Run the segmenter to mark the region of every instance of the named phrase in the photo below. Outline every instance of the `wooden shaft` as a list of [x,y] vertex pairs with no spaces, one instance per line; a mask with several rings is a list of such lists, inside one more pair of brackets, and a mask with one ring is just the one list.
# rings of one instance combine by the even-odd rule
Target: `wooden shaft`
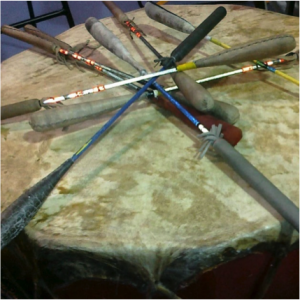
[[110,1],[103,1],[102,3],[105,5],[118,20],[123,26],[128,27],[125,24],[126,21],[130,21],[128,17],[114,2]]
[[54,44],[66,50],[70,50],[72,47],[68,44],[46,33],[33,26],[29,24],[24,26],[24,30],[29,33],[38,37],[45,39]]
[[41,107],[40,102],[38,99],[32,99],[28,100],[25,100],[17,103],[1,106],[1,120],[2,120],[25,114],[34,112],[40,110]]
[[55,51],[54,44],[46,40],[45,40],[33,35],[15,28],[8,25],[4,25],[0,28],[2,33],[12,37],[20,40],[37,47],[49,53],[55,53]]

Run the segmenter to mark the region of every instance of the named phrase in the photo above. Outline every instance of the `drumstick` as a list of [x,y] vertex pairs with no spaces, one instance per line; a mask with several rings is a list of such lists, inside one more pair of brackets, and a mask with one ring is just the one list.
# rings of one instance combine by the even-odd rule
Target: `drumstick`
[[271,56],[286,53],[290,51],[296,47],[296,42],[294,36],[284,34],[271,37],[259,39],[248,44],[248,45],[232,47],[231,48],[210,56],[209,59],[205,58],[199,59],[194,62],[197,67],[204,67],[221,65],[226,64],[231,64],[235,59],[240,62],[239,57],[240,54],[248,56],[248,60],[255,60],[254,56],[255,57],[269,57],[270,53],[268,49],[261,49],[260,46],[264,41],[268,41],[270,47],[276,49],[277,53]]
[[[197,110],[214,116],[231,124],[234,124],[239,118],[239,112],[237,108],[229,104],[219,101],[214,100],[208,91],[198,84],[184,72],[179,72],[172,75],[171,76],[185,97]],[[87,29],[96,40],[113,53],[122,59],[122,50],[126,51],[126,57],[131,59],[123,59],[130,63],[133,59],[135,63],[131,65],[139,70],[143,70],[143,67],[136,62],[118,38],[101,23],[95,18],[92,17],[87,19],[86,24]],[[161,60],[165,59],[155,50],[153,46],[152,47],[148,41],[145,45]],[[114,48],[108,46],[106,42],[107,37],[109,37],[109,41],[114,40]],[[120,51],[115,52],[117,48]],[[144,37],[143,41],[147,41]]]
[[[237,70],[227,72],[212,76],[197,80],[195,81],[198,83],[202,83],[224,78],[235,75],[243,73],[246,73],[255,70],[262,70],[260,71],[266,70],[258,65],[247,65]],[[262,62],[270,66],[276,64],[284,64],[283,67],[289,68],[292,66],[288,65],[298,59],[297,58],[297,54],[292,52],[287,55],[286,56],[271,60],[266,61]],[[173,86],[165,90],[170,91],[177,89],[179,88],[177,86]]]
[[241,154],[227,142],[223,139],[219,137],[220,128],[211,128],[210,133],[204,133],[200,136],[206,143],[202,149],[205,148],[204,152],[211,145],[217,153],[231,166],[233,170],[237,173],[255,190],[287,221],[299,232],[299,208],[285,195],[258,170]]
[[[152,19],[167,26],[179,31],[186,33],[190,33],[194,30],[194,26],[186,20],[158,5],[152,2],[147,2],[145,5],[145,11],[148,16]],[[248,60],[254,60],[255,63],[280,76],[298,85],[299,85],[299,81],[288,75],[272,67],[266,65],[261,62],[255,58]],[[219,41],[214,38],[207,35],[206,39],[222,47],[227,49],[231,48],[231,47]],[[289,43],[293,43],[293,40],[287,37],[294,38],[291,36],[286,36],[285,40]],[[202,65],[203,61],[198,60],[198,62],[194,62],[199,65],[205,66],[206,62]],[[274,47],[278,47],[278,46],[274,40]],[[280,53],[288,52],[293,49],[291,49]],[[268,57],[267,52],[266,54],[263,58]],[[294,40],[294,47],[296,47],[296,44]]]
[[[125,95],[123,96],[110,98],[99,101],[98,100],[85,103],[81,103],[65,106],[61,106],[54,110],[45,110],[35,113],[30,116],[29,123],[35,131],[42,132],[68,126],[94,118],[119,108],[123,105],[130,99],[131,95]],[[189,102],[180,93],[173,90],[170,94],[179,102],[183,105],[183,107],[196,117],[206,128],[210,128],[214,124],[222,124],[222,132],[225,138],[231,145],[235,146],[242,138],[242,131],[238,128],[226,122],[217,119],[212,116],[205,115],[191,108]],[[174,106],[167,103],[163,97],[155,98],[153,92],[145,92],[140,96],[139,101],[148,98],[157,105],[172,112],[176,117],[180,119],[186,124],[194,128],[189,120],[182,115]]]
[[[75,153],[55,170],[37,183],[23,194],[4,210],[1,216],[1,249],[9,243],[23,230],[37,212],[50,193],[58,182],[71,167],[103,134],[126,110],[129,106],[141,96],[151,84],[153,84],[158,77],[154,77],[142,88],[98,131]],[[179,58],[181,59],[189,53],[192,49],[203,37],[198,33],[201,32],[207,34],[212,26],[214,26],[223,19],[224,12],[222,9],[222,15],[218,9],[219,14],[213,13],[202,23],[198,27],[194,32],[190,35],[178,46],[172,52],[168,67],[172,66]],[[211,25],[205,30],[202,28],[208,24]]]
[[[124,72],[104,65],[91,59],[85,57],[74,51],[72,47],[68,44],[38,29],[31,25],[24,25],[25,32],[15,28],[8,25],[4,25],[1,27],[2,33],[3,33],[14,38],[18,39],[33,45],[41,46],[41,49],[46,50],[51,54],[58,54],[69,57],[87,66],[92,67],[99,72],[108,76],[118,81],[124,80],[126,78],[133,78],[133,76]],[[128,83],[127,86],[137,89],[137,86],[131,83]],[[50,48],[49,43],[52,43],[52,51],[49,51]],[[142,80],[138,83],[144,84],[147,82]]]
[[[192,122],[204,133],[200,135],[206,142],[200,150],[202,150],[201,156],[203,156],[207,150],[209,146],[213,146],[217,153],[219,153],[232,168],[262,196],[293,226],[299,231],[299,210],[295,204],[289,199],[274,185],[247,160],[227,142],[222,138],[221,131],[222,126],[220,125],[217,127],[213,125],[210,132],[203,126],[196,125],[197,120],[187,112],[167,93],[164,90],[160,85],[155,83],[157,89],[188,118]],[[98,38],[101,38],[100,34]],[[166,63],[163,60],[162,63]]]
[[145,69],[134,59],[118,38],[99,21],[95,17],[90,17],[85,21],[85,26],[89,33],[99,42],[99,34],[104,38],[101,38],[101,45],[113,53],[122,60],[127,62],[137,70],[138,70],[141,75],[143,75],[147,73]]
[[[212,146],[233,169],[237,173],[255,190],[284,218],[299,232],[299,208],[258,170],[241,154],[226,141],[222,138],[221,131],[222,126],[220,123],[217,128],[214,124],[209,132],[202,131],[204,132],[200,136],[205,142],[203,146],[201,147],[200,152],[202,151],[201,157],[205,154],[209,146]],[[171,97],[170,99],[167,93],[165,96],[173,103]],[[161,87],[157,85],[158,90],[163,91]]]

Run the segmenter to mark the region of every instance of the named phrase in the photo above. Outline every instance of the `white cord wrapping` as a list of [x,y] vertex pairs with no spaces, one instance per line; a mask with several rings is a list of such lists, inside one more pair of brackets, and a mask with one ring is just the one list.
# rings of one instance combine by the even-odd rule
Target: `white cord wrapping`
[[222,128],[222,124],[217,125],[219,126],[213,125],[212,126],[209,132],[201,133],[203,134],[198,135],[199,138],[204,140],[204,142],[202,146],[200,147],[198,155],[197,155],[199,159],[202,159],[204,157],[208,150],[211,145],[218,139],[223,137],[223,133],[221,133]]

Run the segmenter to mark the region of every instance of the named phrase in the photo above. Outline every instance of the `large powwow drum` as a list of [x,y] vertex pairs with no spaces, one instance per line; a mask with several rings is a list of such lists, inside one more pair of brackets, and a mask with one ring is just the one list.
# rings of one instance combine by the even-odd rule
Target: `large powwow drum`
[[[266,260],[280,261],[297,246],[298,232],[291,223],[214,151],[210,151],[199,161],[199,149],[203,144],[197,129],[163,98],[149,100],[144,97],[131,106],[118,120],[62,178],[24,230],[2,250],[3,280],[7,289],[17,290],[23,298],[35,290],[35,297],[84,297],[88,298],[163,297],[191,297],[187,290],[212,270],[231,261],[249,257],[255,253],[268,253]],[[297,208],[299,196],[298,156],[299,94],[297,85],[271,72],[261,71],[262,67],[245,74],[238,74],[203,83],[203,86],[223,110],[230,106],[238,108],[239,115],[234,126],[222,121],[226,140],[281,191]],[[36,112],[2,120],[1,134],[2,142],[2,212],[23,193],[71,157],[110,118],[123,103],[86,119],[77,111],[80,122],[66,123],[44,130],[46,125],[31,126]],[[29,99],[43,99],[95,86],[112,84],[112,80],[105,76],[97,76],[95,69],[83,67],[84,71],[54,63],[52,58],[34,47],[35,51],[25,51],[3,62],[1,86],[2,105],[9,105]],[[270,38],[270,31],[261,28],[272,29],[272,35],[286,34],[295,38],[296,50],[299,46],[299,19],[262,10],[234,5],[224,5],[228,14],[208,35],[232,47],[251,41]],[[163,57],[167,57],[188,35],[149,18],[143,8],[127,14],[147,34],[146,38]],[[149,74],[160,69],[153,62],[155,57],[147,47],[133,36],[133,41],[113,17],[100,20],[120,39],[134,58]],[[136,77],[142,73],[101,46],[93,51],[85,47],[80,54],[110,67],[119,69]],[[196,27],[219,6],[213,5],[167,5],[167,9],[187,20]],[[130,99],[136,92],[121,86],[63,102],[65,107],[121,97]],[[192,79],[196,80],[235,70],[254,63],[250,61],[233,64],[216,64],[186,71]],[[200,62],[224,49],[204,39],[181,62]],[[84,23],[61,34],[58,38],[72,46],[92,38]],[[266,290],[266,278],[261,283],[245,288],[245,294],[229,294],[233,297],[251,297],[254,289],[261,296]],[[298,78],[299,70],[297,64],[291,64],[284,71],[289,77]],[[175,85],[171,76],[163,76],[156,81],[166,88]],[[211,126],[216,121],[209,116],[205,122]],[[227,295],[217,292],[210,297],[222,298]],[[20,282],[33,283],[32,287],[24,287]],[[200,294],[195,297],[208,297],[210,293]],[[196,109],[185,106],[193,115]],[[265,272],[271,278],[271,273],[265,265]],[[285,24],[283,33],[278,23]],[[214,285],[207,277],[210,289]],[[278,57],[260,57],[269,60]],[[204,114],[197,112],[199,119]],[[216,292],[221,287],[215,284]],[[51,110],[64,108],[59,106]]]

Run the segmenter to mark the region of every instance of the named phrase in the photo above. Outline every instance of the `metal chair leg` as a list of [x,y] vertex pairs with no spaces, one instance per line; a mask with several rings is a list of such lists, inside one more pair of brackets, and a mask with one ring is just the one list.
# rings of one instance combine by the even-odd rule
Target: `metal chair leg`
[[[35,17],[33,8],[32,1],[27,1],[28,11],[29,11],[30,19],[34,19]],[[34,22],[31,23],[31,24],[36,27],[36,23]]]
[[67,18],[68,22],[70,28],[75,26],[75,25],[70,9],[67,1],[61,1],[64,11],[65,9],[65,14]]
[[287,14],[292,16],[294,12],[295,2],[296,1],[287,1],[286,14]]

